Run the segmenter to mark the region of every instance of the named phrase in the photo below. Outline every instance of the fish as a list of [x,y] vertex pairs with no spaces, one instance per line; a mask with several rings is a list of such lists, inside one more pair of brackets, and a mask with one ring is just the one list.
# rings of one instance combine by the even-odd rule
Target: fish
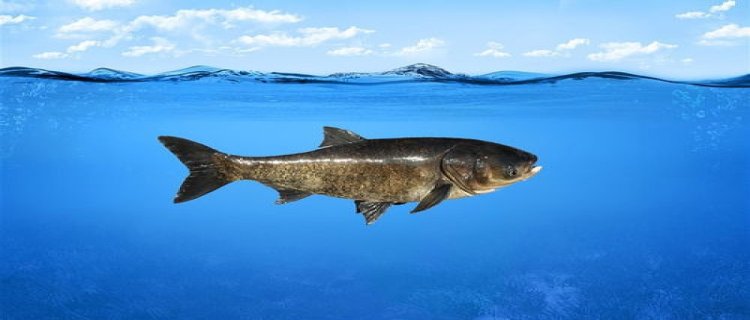
[[455,199],[485,194],[534,176],[543,168],[535,164],[538,158],[534,154],[509,146],[481,140],[458,138],[405,138],[367,139],[349,130],[324,126],[324,139],[316,150],[286,155],[252,157],[227,154],[191,140],[172,136],[159,136],[158,140],[190,170],[173,201],[179,203],[193,200],[234,181],[253,180],[275,189],[279,194],[276,204],[284,204],[300,200],[312,195],[321,195],[354,200],[357,213],[363,216],[367,225],[374,223],[392,206],[413,202],[418,203],[411,213],[417,213],[431,208],[448,199]]

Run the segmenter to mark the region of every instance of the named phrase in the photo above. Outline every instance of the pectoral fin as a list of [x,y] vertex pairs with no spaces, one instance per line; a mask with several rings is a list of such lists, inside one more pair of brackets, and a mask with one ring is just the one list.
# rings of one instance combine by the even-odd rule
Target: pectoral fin
[[389,207],[392,204],[388,202],[372,202],[357,200],[355,202],[357,213],[361,213],[365,218],[367,225],[371,224],[377,220]]
[[279,198],[274,202],[277,204],[284,204],[302,199],[312,195],[312,194],[304,191],[292,189],[274,188],[279,192]]
[[426,210],[438,204],[449,197],[452,186],[452,184],[448,183],[442,183],[444,184],[439,184],[427,195],[421,200],[417,207],[412,210],[411,213],[415,213]]

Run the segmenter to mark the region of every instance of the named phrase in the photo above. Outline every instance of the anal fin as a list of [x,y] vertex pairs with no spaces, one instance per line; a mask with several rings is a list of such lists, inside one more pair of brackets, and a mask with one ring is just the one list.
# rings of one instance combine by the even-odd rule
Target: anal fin
[[291,189],[279,188],[275,188],[279,194],[279,198],[274,202],[277,204],[284,204],[302,199],[313,194],[305,191]]
[[365,218],[367,226],[368,225],[373,223],[390,207],[391,203],[389,202],[372,202],[368,201],[356,200],[355,202],[357,213],[361,213]]

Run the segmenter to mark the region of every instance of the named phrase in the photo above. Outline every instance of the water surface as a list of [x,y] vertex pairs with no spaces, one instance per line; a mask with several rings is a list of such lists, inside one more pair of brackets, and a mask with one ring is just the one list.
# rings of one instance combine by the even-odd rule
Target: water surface
[[[238,83],[220,81],[100,83],[0,77],[0,244],[0,307],[4,319],[686,319],[749,319],[750,311],[750,91],[746,88],[715,88],[641,80],[591,79],[511,86],[485,86],[457,83],[408,83],[379,85]],[[372,138],[415,136],[467,137],[504,143],[536,153],[545,169],[532,179],[483,196],[449,201],[420,214],[407,214],[414,204],[393,207],[371,227],[355,212],[352,201],[316,196],[282,206],[273,205],[277,192],[255,182],[237,182],[197,200],[175,206],[170,202],[187,171],[155,138],[160,134],[186,137],[233,154],[271,155],[312,150],[322,141],[322,126],[338,126]]]

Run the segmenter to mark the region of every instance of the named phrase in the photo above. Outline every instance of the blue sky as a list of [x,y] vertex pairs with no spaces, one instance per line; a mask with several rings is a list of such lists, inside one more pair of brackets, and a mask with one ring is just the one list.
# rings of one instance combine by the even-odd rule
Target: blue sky
[[741,0],[633,1],[600,1],[578,0],[546,1],[372,1],[357,2],[325,1],[158,1],[134,0],[61,0],[57,1],[4,1],[0,3],[0,66],[30,66],[80,73],[101,66],[143,73],[155,73],[199,64],[246,70],[298,72],[321,74],[348,71],[382,71],[417,62],[435,64],[454,72],[478,74],[502,70],[515,70],[550,73],[581,71],[617,70],[675,78],[697,78],[731,76],[750,73],[750,3]]

